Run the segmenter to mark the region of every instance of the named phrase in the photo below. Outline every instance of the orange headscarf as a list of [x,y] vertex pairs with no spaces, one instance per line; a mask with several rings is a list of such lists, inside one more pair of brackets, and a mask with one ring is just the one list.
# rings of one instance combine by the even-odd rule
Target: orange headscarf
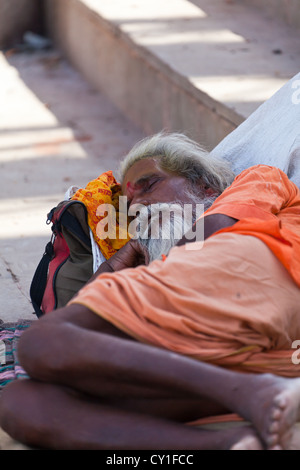
[[[84,203],[88,212],[88,223],[92,231],[94,238],[105,258],[108,259],[112,256],[130,240],[127,229],[124,234],[124,228],[119,226],[119,197],[121,194],[121,186],[114,178],[112,171],[107,171],[95,179],[88,183],[85,189],[79,189],[72,198],[72,200],[78,200]],[[103,204],[110,204],[114,207],[116,216],[116,238],[99,238],[97,228],[98,224],[105,219],[106,215],[97,213],[98,207]]]

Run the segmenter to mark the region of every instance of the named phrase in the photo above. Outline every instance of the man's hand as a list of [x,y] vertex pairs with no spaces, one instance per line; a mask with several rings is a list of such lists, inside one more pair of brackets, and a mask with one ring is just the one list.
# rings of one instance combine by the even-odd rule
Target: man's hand
[[149,264],[149,257],[147,251],[135,240],[131,240],[125,245],[116,253],[108,260],[101,264],[99,268],[89,281],[90,283],[98,276],[103,273],[113,272],[128,268],[132,268],[141,265]]
[[139,244],[137,240],[131,240],[114,254],[107,262],[113,271],[118,271],[123,269],[135,267],[140,265],[144,265],[149,263],[149,258],[147,253],[145,249]]

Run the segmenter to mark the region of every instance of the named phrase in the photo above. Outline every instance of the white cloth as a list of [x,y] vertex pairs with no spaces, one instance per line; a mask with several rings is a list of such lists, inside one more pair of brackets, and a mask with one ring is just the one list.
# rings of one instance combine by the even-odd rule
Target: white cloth
[[93,272],[95,273],[101,265],[102,263],[106,261],[106,259],[102,253],[98,245],[95,240],[91,228],[90,230],[90,236],[92,249],[93,259]]
[[[93,234],[91,229],[89,229],[91,243],[93,258],[93,272],[95,273],[103,262],[106,260],[94,238]],[[78,189],[81,189],[77,186],[73,185],[74,186],[69,187],[65,194],[64,199],[65,200],[69,200],[76,193]]]
[[278,167],[287,174],[290,179],[300,188],[300,72],[284,85],[280,90],[264,103],[237,128],[221,141],[210,154],[224,158],[231,163],[233,171],[238,174],[245,169],[257,164],[264,164]]

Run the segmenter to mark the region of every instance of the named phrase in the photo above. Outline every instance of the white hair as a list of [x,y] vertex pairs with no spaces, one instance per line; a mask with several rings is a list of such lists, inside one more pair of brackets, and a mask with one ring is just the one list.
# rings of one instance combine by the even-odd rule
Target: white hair
[[133,164],[140,160],[147,158],[155,158],[159,163],[160,168],[165,171],[186,177],[190,182],[193,187],[200,186],[213,189],[216,193],[221,194],[232,182],[235,176],[228,162],[222,159],[214,157],[197,143],[181,133],[172,133],[160,132],[160,133],[147,137],[136,144],[134,146],[121,163],[120,168],[120,180],[123,181],[126,173]]

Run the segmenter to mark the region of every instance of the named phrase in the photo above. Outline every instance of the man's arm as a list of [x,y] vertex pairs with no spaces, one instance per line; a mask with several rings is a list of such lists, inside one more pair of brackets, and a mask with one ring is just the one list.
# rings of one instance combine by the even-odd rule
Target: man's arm
[[[204,223],[204,240],[218,231],[224,228],[230,227],[235,224],[239,220],[222,214],[212,214],[204,217],[203,219],[199,219],[196,223]],[[181,246],[187,243],[195,242],[196,237],[195,226],[177,243],[177,246]],[[195,237],[192,237],[191,233],[195,233]]]
[[[101,265],[94,275],[90,278],[89,282],[91,282],[99,276],[100,274],[119,271],[123,269],[135,267],[142,264],[149,264],[149,258],[146,251],[144,251],[141,245],[135,240],[131,240],[108,260],[101,264]],[[213,214],[211,215],[207,215],[204,219],[204,240],[206,239],[214,233],[224,228],[230,227],[238,221],[237,219],[221,214]],[[176,244],[178,246],[195,241],[196,234],[195,232],[195,237],[189,236],[185,236]],[[193,233],[193,228],[187,233]],[[203,223],[202,219],[196,223]]]

